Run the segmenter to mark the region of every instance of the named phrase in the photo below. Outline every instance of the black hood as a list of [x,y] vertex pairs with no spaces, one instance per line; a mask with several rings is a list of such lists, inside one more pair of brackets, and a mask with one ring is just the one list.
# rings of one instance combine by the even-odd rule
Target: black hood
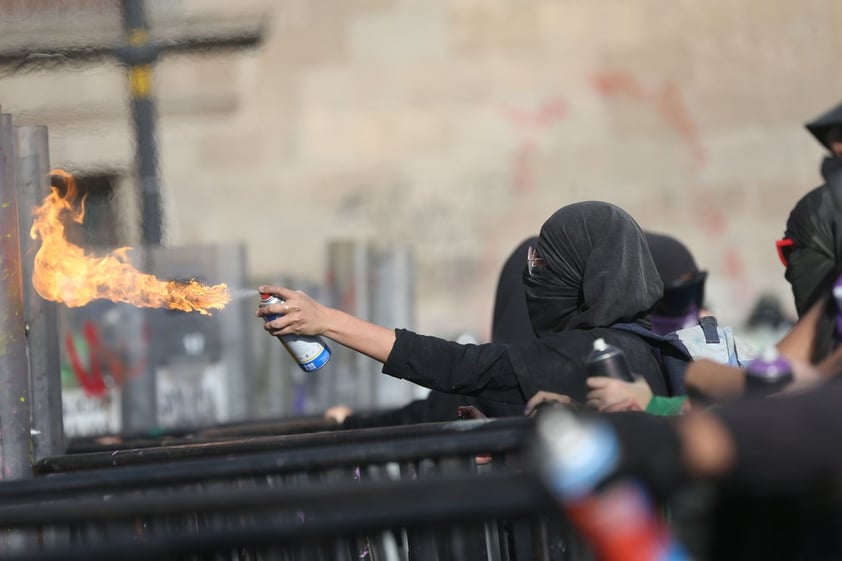
[[829,130],[834,127],[842,127],[842,103],[836,106],[805,125],[808,131],[826,148],[830,151],[830,147],[827,141],[826,136]]
[[820,296],[822,292],[832,281],[842,254],[842,227],[840,220],[842,216],[842,174],[837,173],[831,175],[825,184],[809,192],[797,202],[790,214],[786,226],[785,237],[792,239],[796,245],[791,253],[785,275],[791,285],[796,307],[799,317],[805,313]]
[[528,314],[523,280],[523,271],[526,266],[528,246],[537,246],[537,237],[533,236],[520,243],[510,254],[501,270],[496,290],[490,341],[498,343],[511,343],[536,339]]
[[572,329],[607,327],[619,322],[636,322],[649,326],[645,317],[662,295],[663,286],[641,229],[631,216],[617,206],[602,202],[580,202],[563,207],[550,217],[542,226],[537,242],[537,251],[546,263],[531,277],[524,268],[523,275],[530,319],[536,334],[540,336]]
[[671,236],[647,231],[645,234],[652,257],[664,286],[664,296],[652,312],[670,316],[682,316],[689,313],[694,307],[696,316],[703,305],[705,284],[707,275],[706,271],[700,271],[692,255],[687,247],[677,239]]

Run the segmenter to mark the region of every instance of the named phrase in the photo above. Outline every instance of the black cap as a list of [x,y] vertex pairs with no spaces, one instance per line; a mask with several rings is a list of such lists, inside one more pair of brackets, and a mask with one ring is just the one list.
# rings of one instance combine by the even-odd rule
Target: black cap
[[830,151],[830,145],[828,141],[828,133],[834,128],[842,128],[842,102],[815,119],[805,124],[806,129],[825,147]]
[[703,304],[705,283],[707,275],[707,271],[700,271],[692,255],[686,246],[676,239],[670,236],[646,231],[645,235],[655,264],[664,286],[664,295],[654,310],[665,315],[675,316],[684,315],[693,304],[700,308]]

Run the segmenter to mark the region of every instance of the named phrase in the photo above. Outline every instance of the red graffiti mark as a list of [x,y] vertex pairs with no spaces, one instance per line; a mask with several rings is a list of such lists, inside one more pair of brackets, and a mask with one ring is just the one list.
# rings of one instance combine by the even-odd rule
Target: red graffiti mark
[[723,235],[728,227],[724,216],[717,204],[710,190],[701,188],[693,196],[694,217],[699,223],[701,227],[706,233],[712,237],[718,237]]
[[518,134],[518,144],[513,155],[514,181],[516,188],[519,192],[527,192],[532,189],[534,182],[534,159],[539,145],[538,136],[554,125],[565,115],[567,107],[565,102],[559,98],[552,98],[531,108],[515,107],[508,108],[505,112],[505,117],[511,122]]
[[103,366],[105,366],[113,381],[116,386],[122,386],[126,379],[140,374],[145,369],[146,360],[142,359],[127,367],[123,362],[120,356],[103,343],[96,326],[92,321],[88,320],[82,326],[82,333],[87,345],[88,355],[87,360],[88,368],[86,369],[78,353],[72,333],[68,332],[65,337],[65,343],[72,368],[79,384],[87,396],[102,397],[107,391],[108,387],[105,381]]
[[724,258],[724,269],[726,274],[730,277],[736,279],[743,277],[745,273],[745,267],[741,256],[735,247],[731,247],[726,252]]
[[593,80],[595,88],[605,96],[626,95],[652,105],[655,109],[665,120],[683,139],[689,148],[697,165],[701,166],[705,163],[706,155],[699,136],[698,130],[685,104],[678,87],[672,82],[666,82],[659,87],[651,88],[645,87],[636,77],[625,71],[605,71],[597,74]]

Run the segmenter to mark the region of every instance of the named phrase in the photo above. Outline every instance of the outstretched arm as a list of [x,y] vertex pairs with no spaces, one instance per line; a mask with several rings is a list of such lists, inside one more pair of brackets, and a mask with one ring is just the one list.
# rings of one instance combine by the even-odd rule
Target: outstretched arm
[[322,335],[340,344],[370,357],[380,362],[385,363],[395,343],[396,338],[394,330],[379,326],[337,309],[322,305],[303,292],[278,286],[262,285],[258,291],[272,294],[284,301],[258,309],[256,315],[260,317],[276,314],[283,315],[264,324],[264,329],[273,335]]

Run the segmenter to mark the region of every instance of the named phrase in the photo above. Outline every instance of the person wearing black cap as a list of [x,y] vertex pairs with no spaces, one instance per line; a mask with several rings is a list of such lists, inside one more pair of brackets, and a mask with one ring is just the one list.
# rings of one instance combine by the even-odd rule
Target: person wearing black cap
[[818,298],[823,285],[827,284],[842,256],[842,237],[837,234],[840,228],[839,219],[842,214],[842,103],[805,126],[829,152],[822,162],[821,171],[825,182],[809,192],[800,199],[790,213],[783,238],[776,241],[779,257],[786,270],[785,276],[791,285],[798,315],[802,316]]
[[708,273],[699,269],[691,253],[685,245],[672,236],[646,231],[645,235],[657,269],[664,286],[663,296],[650,315],[653,331],[663,335],[697,325],[703,312],[706,279]]
[[827,181],[828,175],[839,172],[842,167],[842,151],[842,102],[804,126],[828,150],[829,154],[822,162],[821,171]]

